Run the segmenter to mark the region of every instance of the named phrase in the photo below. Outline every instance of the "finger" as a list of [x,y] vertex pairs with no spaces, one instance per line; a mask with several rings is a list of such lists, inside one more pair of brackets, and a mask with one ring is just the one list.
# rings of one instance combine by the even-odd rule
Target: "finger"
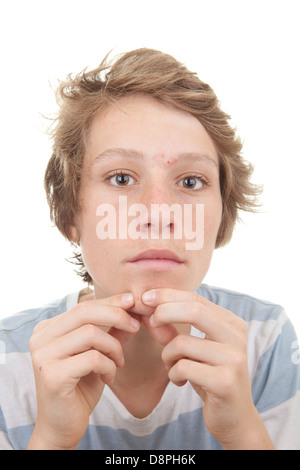
[[43,363],[47,358],[56,359],[62,359],[87,351],[91,349],[95,349],[113,360],[119,368],[124,365],[124,361],[122,349],[120,342],[109,334],[105,332],[100,328],[91,324],[87,324],[60,337],[54,339],[43,347],[39,349],[37,354],[32,356],[35,362]]
[[105,328],[109,328],[113,326],[119,329],[131,332],[137,331],[138,327],[138,323],[133,321],[132,317],[124,309],[124,301],[122,301],[122,295],[120,294],[112,298],[91,300],[77,304],[74,308],[54,318],[46,324],[46,326],[34,332],[40,337],[42,345],[46,336],[49,339],[56,337],[62,336],[70,331],[79,328],[85,324],[93,324]]
[[184,301],[178,302],[171,302],[158,305],[154,313],[150,318],[152,326],[157,327],[168,323],[189,324],[193,326],[204,333],[212,339],[216,341],[221,341],[225,339],[227,326],[220,324],[220,321],[215,313],[210,311],[202,304],[198,301]]
[[106,356],[95,350],[89,350],[77,355],[58,361],[53,362],[48,366],[44,367],[40,372],[44,374],[44,382],[51,391],[55,393],[60,392],[72,392],[81,378],[86,376],[92,372],[101,376],[102,381],[107,384],[111,384],[113,383],[116,371],[116,366],[114,362]]
[[155,289],[152,289],[144,292],[142,296],[142,301],[147,305],[154,307],[162,303],[171,302],[177,302],[193,300],[197,300],[201,301],[208,306],[212,303],[204,298],[193,292],[169,288],[159,288]]
[[[117,339],[120,343],[121,344],[125,343],[131,339],[138,331],[140,327],[140,322],[139,319],[136,328],[132,331],[130,332],[115,328],[116,327],[112,327],[108,329],[107,329],[109,334]],[[137,316],[134,314],[132,314],[132,318],[134,318],[133,315]]]
[[216,398],[224,400],[229,398],[237,389],[236,385],[233,379],[234,376],[229,368],[216,367],[186,359],[180,359],[169,371],[168,375],[170,380],[175,384],[181,386],[185,381],[189,381],[202,399],[207,394],[212,395]]
[[158,327],[153,327],[148,316],[142,316],[142,321],[154,339],[157,341],[162,345],[166,345],[175,338],[178,334],[178,332],[174,326],[170,324],[168,324]]
[[35,327],[33,331],[35,333],[47,327],[48,325],[52,320],[52,318],[48,319],[46,319],[39,322]]
[[183,358],[204,363],[211,365],[223,365],[230,364],[234,357],[234,352],[226,345],[209,340],[186,335],[177,335],[174,339],[167,344],[162,353],[162,358],[167,368],[171,368],[179,360]]
[[[208,338],[216,341],[225,343],[238,344],[243,347],[246,337],[247,330],[246,323],[240,318],[229,311],[208,301],[203,301],[203,298],[188,292],[185,295],[187,300],[175,301],[161,302],[156,308],[154,314],[149,318],[153,326],[160,326],[166,323],[185,323],[193,325],[197,329],[206,334]],[[168,289],[175,298],[174,290]],[[164,289],[160,289],[159,297]],[[180,295],[184,295],[182,291],[178,291]]]
[[[157,289],[152,289],[143,293],[142,299],[145,304],[153,307],[157,307],[151,319],[152,326],[160,326],[164,323],[187,323],[191,324],[196,328],[201,329],[200,324],[201,319],[199,313],[200,309],[206,313],[210,307],[215,313],[214,304],[208,301],[204,298],[193,292],[167,288],[159,288]],[[204,314],[201,324],[203,332],[207,333],[215,329],[211,318],[206,319]],[[207,319],[208,324],[205,323]]]
[[170,380],[176,385],[180,386],[189,381],[193,386],[200,387],[204,392],[213,393],[218,389],[218,382],[216,378],[217,373],[215,367],[200,363],[187,359],[181,359],[170,369],[168,375]]
[[66,365],[72,370],[72,376],[76,377],[84,377],[92,372],[100,375],[103,382],[109,385],[113,383],[115,377],[116,371],[116,366],[114,362],[106,356],[95,350],[90,350],[65,360],[70,363]]

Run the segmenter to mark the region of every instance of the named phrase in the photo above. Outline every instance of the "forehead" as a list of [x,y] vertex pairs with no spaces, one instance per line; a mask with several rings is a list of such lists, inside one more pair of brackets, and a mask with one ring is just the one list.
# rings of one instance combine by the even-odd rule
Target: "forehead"
[[[166,105],[151,97],[138,95],[120,99],[116,103],[105,106],[94,119],[90,128],[87,141],[87,157],[90,162],[101,155],[105,156],[105,151],[113,149],[129,149],[134,150],[135,156],[139,155],[154,159],[162,158],[169,162],[174,163],[178,154],[199,154],[206,155],[218,165],[218,156],[214,143],[200,121],[191,114]],[[109,151],[110,156],[117,156],[118,152]],[[128,156],[129,152],[122,152]]]

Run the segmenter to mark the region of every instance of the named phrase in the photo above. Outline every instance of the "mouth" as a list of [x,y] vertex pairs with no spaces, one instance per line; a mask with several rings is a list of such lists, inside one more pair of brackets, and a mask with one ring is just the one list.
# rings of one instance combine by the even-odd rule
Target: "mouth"
[[143,269],[152,270],[165,271],[177,268],[184,265],[184,261],[180,258],[173,252],[169,250],[159,250],[153,249],[151,250],[147,250],[141,253],[129,261],[130,265]]

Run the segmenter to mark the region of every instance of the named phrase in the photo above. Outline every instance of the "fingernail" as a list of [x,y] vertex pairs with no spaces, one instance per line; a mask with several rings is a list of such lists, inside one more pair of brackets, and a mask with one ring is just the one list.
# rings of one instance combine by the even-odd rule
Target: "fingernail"
[[131,316],[130,321],[132,326],[136,329],[140,326],[140,322],[134,318],[132,317]]
[[154,291],[147,291],[143,293],[142,298],[143,302],[145,302],[149,303],[155,300],[156,295]]
[[154,326],[154,315],[151,315],[149,319],[150,324],[153,326]]
[[131,293],[127,293],[122,295],[122,304],[126,306],[127,305],[128,305],[132,304],[133,300],[133,295]]

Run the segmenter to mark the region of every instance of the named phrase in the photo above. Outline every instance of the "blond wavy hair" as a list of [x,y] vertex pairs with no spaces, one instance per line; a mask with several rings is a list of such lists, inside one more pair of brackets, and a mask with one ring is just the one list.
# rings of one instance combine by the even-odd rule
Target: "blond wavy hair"
[[[96,69],[89,71],[85,69],[76,76],[69,75],[66,80],[60,83],[57,89],[57,101],[59,105],[59,112],[51,129],[53,141],[53,152],[46,169],[44,183],[50,211],[50,217],[60,231],[77,249],[78,245],[71,241],[70,225],[73,224],[80,209],[78,199],[81,177],[82,165],[86,150],[87,135],[93,120],[101,108],[116,101],[122,97],[137,94],[145,94],[195,116],[203,125],[213,141],[218,152],[220,185],[223,205],[222,218],[216,242],[216,248],[226,244],[231,238],[240,210],[253,212],[258,206],[257,197],[261,189],[249,181],[254,168],[241,157],[242,144],[234,129],[229,124],[230,116],[222,111],[215,93],[209,85],[200,80],[196,74],[188,70],[185,66],[169,55],[153,49],[142,48],[124,54],[111,63],[107,55]],[[75,263],[79,265],[78,273],[87,282],[93,282],[84,266],[80,252],[75,252]]]

